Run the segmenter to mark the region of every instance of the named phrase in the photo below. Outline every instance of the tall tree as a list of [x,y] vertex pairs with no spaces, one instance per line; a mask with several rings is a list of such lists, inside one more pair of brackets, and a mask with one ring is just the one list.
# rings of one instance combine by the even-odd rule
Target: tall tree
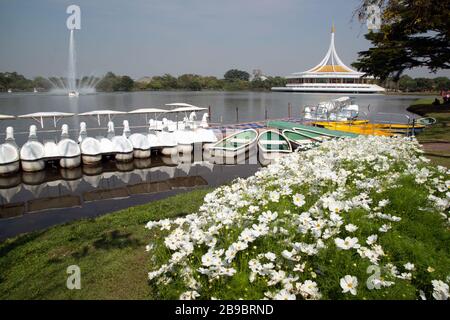
[[242,80],[243,81],[249,81],[250,75],[248,72],[240,70],[234,69],[230,69],[232,70],[228,70],[224,75],[224,79],[230,81]]
[[417,67],[428,67],[432,72],[450,68],[450,0],[431,1],[427,0],[363,0],[361,5],[356,12],[359,18],[365,21],[368,17],[367,7],[374,5],[381,7],[381,29],[377,31],[370,31],[365,36],[373,45],[369,50],[359,52],[359,59],[352,65],[357,69],[370,75],[381,78],[383,80],[391,76],[397,81],[405,70]]

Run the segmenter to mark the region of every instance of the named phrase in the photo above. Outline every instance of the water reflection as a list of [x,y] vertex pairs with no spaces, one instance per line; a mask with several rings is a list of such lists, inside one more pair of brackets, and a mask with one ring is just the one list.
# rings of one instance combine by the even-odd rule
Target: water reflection
[[39,172],[32,173],[22,172],[6,177],[0,177],[0,239],[8,237],[24,232],[41,229],[52,225],[81,218],[94,216],[147,202],[160,197],[161,194],[176,192],[188,188],[220,185],[238,177],[251,175],[257,170],[258,165],[241,165],[221,166],[215,165],[208,161],[199,161],[173,164],[168,159],[157,157],[145,159],[138,159],[128,163],[119,163],[107,159],[97,166],[84,166],[73,169],[63,169],[56,167],[51,167]]
[[[100,93],[91,95],[83,95],[76,99],[72,99],[67,96],[57,96],[49,94],[0,94],[0,106],[2,113],[16,115],[40,111],[56,111],[80,113],[100,109],[106,109],[128,111],[141,107],[157,107],[175,101],[180,101],[204,107],[211,106],[211,123],[228,124],[239,122],[262,121],[267,117],[271,119],[287,118],[289,111],[288,106],[291,105],[291,116],[298,119],[302,117],[303,108],[307,105],[314,105],[322,101],[328,101],[340,96],[335,94],[308,94],[273,92],[190,92],[173,91],[169,92]],[[406,107],[419,97],[413,96],[376,95],[355,95],[355,102],[359,105],[361,113],[366,115],[373,121],[387,120],[405,122],[405,116],[394,116],[396,114],[413,116],[406,111]],[[0,140],[4,135],[4,129],[8,126],[14,126],[16,137],[16,141],[20,146],[27,140],[30,121],[6,120],[0,123]],[[125,119],[129,121],[131,126],[135,128],[133,132],[146,132],[148,128],[145,118],[138,115],[126,114],[115,119],[116,128]],[[99,129],[96,118],[83,117],[92,136],[107,134],[105,128]],[[71,137],[77,139],[80,118],[76,116],[63,121],[69,125]],[[43,130],[38,130],[39,139],[54,139],[59,133],[52,132],[48,133]]]

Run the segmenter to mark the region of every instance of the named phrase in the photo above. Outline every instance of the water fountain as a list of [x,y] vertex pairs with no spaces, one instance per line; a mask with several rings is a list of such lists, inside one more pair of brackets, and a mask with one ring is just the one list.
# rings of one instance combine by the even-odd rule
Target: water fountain
[[74,30],[81,30],[81,11],[79,6],[75,5],[71,5],[66,10],[67,14],[70,14],[66,21],[66,27],[70,30],[69,49],[68,74],[68,81],[69,97],[77,97],[79,94],[76,83],[76,63],[74,34]]
[[68,72],[68,81],[69,97],[79,96],[79,92],[77,91],[76,80],[76,65],[75,54],[74,33],[74,29],[70,29],[69,51]]
[[51,92],[58,94],[68,94],[69,97],[77,97],[81,94],[88,94],[96,92],[95,88],[100,79],[94,76],[84,77],[77,81],[76,62],[75,31],[81,29],[81,11],[79,6],[75,5],[71,5],[67,7],[66,13],[70,15],[69,16],[66,21],[66,25],[70,33],[69,36],[69,52],[68,61],[67,78],[59,77],[53,77],[48,79],[53,88]]

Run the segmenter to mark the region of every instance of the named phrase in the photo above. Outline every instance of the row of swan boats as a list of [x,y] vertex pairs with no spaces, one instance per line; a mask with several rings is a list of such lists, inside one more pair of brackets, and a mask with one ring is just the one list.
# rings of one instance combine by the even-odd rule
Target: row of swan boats
[[[138,114],[176,112],[190,112],[189,117],[185,116],[183,120],[174,122],[165,118],[160,121],[156,119],[149,119],[149,129],[147,134],[131,132],[128,120],[123,120],[123,131],[121,135],[116,135],[111,115],[126,113],[124,112],[109,110],[99,110],[78,114],[84,116],[92,115],[97,117],[100,125],[100,116],[105,115],[109,117],[106,136],[92,137],[88,136],[86,123],[81,121],[80,126],[78,141],[71,139],[69,135],[69,128],[67,124],[62,124],[59,142],[52,140],[42,142],[38,140],[37,126],[33,124],[29,128],[28,140],[20,149],[15,141],[13,126],[6,127],[6,137],[4,143],[0,145],[0,174],[5,175],[17,172],[21,168],[26,172],[36,172],[44,169],[47,161],[58,161],[60,166],[67,169],[75,168],[81,165],[96,165],[106,156],[113,156],[117,162],[129,162],[134,158],[141,159],[150,157],[153,150],[158,150],[163,156],[174,156],[180,153],[187,154],[192,152],[194,144],[201,144],[204,149],[217,142],[217,138],[213,130],[208,129],[208,113],[204,114],[201,121],[196,121],[196,112],[205,109],[183,103],[171,104],[179,107],[169,110],[153,108],[146,108],[134,110],[128,113]],[[69,113],[53,112],[41,112],[22,116],[18,118],[31,118],[40,122],[43,129],[43,118],[53,118],[56,127],[57,119],[74,115]],[[0,115],[0,119],[11,119],[15,116]]]
[[[213,130],[204,128],[191,128],[185,121],[183,129],[173,130],[173,123],[163,120],[158,130],[154,129],[158,126],[154,119],[150,119],[149,134],[135,133],[131,134],[128,120],[123,120],[123,131],[121,135],[115,135],[114,122],[108,121],[108,131],[106,137],[91,137],[87,135],[86,123],[81,121],[78,142],[69,138],[69,129],[67,124],[62,125],[61,137],[60,142],[48,141],[43,144],[37,138],[37,126],[31,124],[28,141],[19,149],[15,143],[12,127],[8,127],[5,143],[0,146],[0,174],[16,173],[21,165],[23,172],[36,172],[44,169],[46,161],[58,159],[60,167],[69,169],[78,167],[82,163],[88,166],[94,166],[101,162],[103,156],[113,156],[117,162],[128,162],[137,159],[150,158],[152,150],[156,149],[164,156],[186,155],[192,152],[194,143],[201,144],[203,152],[207,152],[213,163],[233,163],[249,155],[254,155],[259,149],[258,156],[259,162],[263,165],[267,165],[283,155],[289,153],[298,148],[303,149],[329,139],[343,137],[326,130],[318,131],[316,128],[298,125],[290,129],[270,129],[259,132],[254,129],[248,129],[236,132],[218,141]],[[207,119],[205,115],[202,120],[203,125]]]

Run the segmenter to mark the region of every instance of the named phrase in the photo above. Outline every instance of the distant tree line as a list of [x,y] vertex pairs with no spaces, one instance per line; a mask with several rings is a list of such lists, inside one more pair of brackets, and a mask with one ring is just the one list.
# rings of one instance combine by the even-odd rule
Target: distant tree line
[[16,72],[1,72],[0,75],[0,91],[6,91],[9,89],[13,89],[23,91],[29,91],[33,90],[34,86],[34,84],[33,80],[28,79],[23,76],[24,75],[19,74]]
[[404,92],[412,92],[433,93],[448,90],[450,89],[450,79],[447,77],[425,78],[421,77],[413,78],[407,75],[402,75],[397,82],[390,78],[380,84],[389,90]]
[[[284,86],[286,82],[285,78],[279,77],[266,77],[256,76],[251,79],[248,72],[235,69],[231,69],[225,73],[223,79],[219,79],[213,76],[202,76],[194,74],[185,74],[175,77],[169,74],[165,74],[160,76],[145,77],[137,81],[126,75],[117,75],[112,72],[108,72],[103,78],[94,79],[97,91],[111,92],[118,91],[151,90],[188,90],[192,91],[211,90],[222,90],[226,91],[241,90],[270,90],[271,87],[278,86]],[[47,91],[54,87],[63,87],[67,85],[67,79],[60,77],[53,77],[45,78],[40,76],[30,80],[15,72],[0,73],[0,91],[6,91],[11,88],[14,91],[31,91],[35,88],[41,91]],[[92,82],[91,78],[85,77],[81,79],[77,79],[77,84]]]
[[[250,90],[270,90],[271,87],[281,87],[286,85],[286,79],[278,76],[274,77],[267,77],[260,75],[254,75],[252,78],[249,73],[245,71],[235,69],[231,69],[226,72],[221,80],[213,76],[202,76],[194,74],[184,74],[177,77],[167,74],[159,76],[145,77],[135,81],[130,77],[126,75],[117,75],[112,72],[109,72],[101,78],[84,77],[76,80],[80,84],[95,83],[97,91],[111,92],[118,91],[159,90],[188,90],[192,91],[211,90],[227,91]],[[31,80],[15,72],[5,72],[0,74],[0,91],[6,91],[11,88],[14,91],[32,91],[34,87],[40,91],[47,91],[56,86],[63,86],[67,83],[67,79],[55,77],[46,78],[42,77],[37,77]],[[446,77],[438,77],[433,79],[427,78],[412,78],[404,74],[397,82],[390,78],[379,84],[392,91],[411,92],[438,92],[442,90],[449,90],[450,86],[450,80]]]
[[112,72],[108,72],[96,85],[96,90],[99,91],[111,92],[116,91],[130,91],[134,90],[135,86],[134,80],[130,77],[126,75],[120,76],[116,75]]
[[208,90],[222,90],[226,91],[243,90],[270,90],[271,87],[278,86],[284,86],[286,82],[285,78],[279,77],[254,77],[251,81],[249,72],[233,69],[225,72],[223,79],[219,79],[213,76],[202,76],[194,74],[184,74],[178,77],[175,77],[169,74],[165,74],[161,76],[156,76],[139,81],[137,81],[136,86],[141,90],[189,90],[193,91]]

